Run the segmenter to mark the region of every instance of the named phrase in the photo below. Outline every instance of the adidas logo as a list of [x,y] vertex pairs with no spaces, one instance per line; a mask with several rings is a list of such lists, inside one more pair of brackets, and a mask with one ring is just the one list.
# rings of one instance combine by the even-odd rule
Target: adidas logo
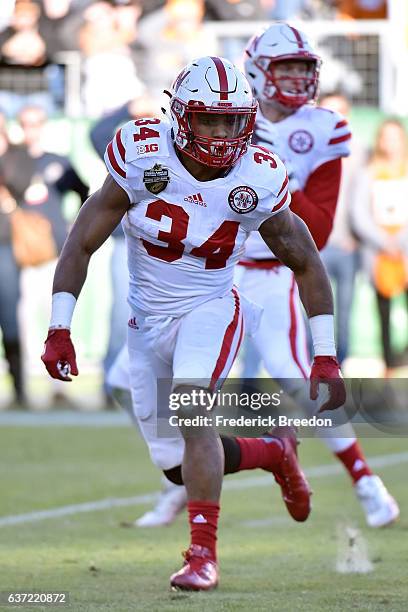
[[200,193],[192,195],[185,197],[184,200],[184,201],[196,204],[200,206],[207,207],[206,203],[204,202],[202,197]]
[[128,325],[130,328],[138,330],[139,328],[135,317],[133,317],[128,321]]
[[205,524],[208,522],[202,514],[198,514],[193,518],[192,523],[199,524]]
[[355,472],[359,471],[364,468],[365,465],[363,461],[359,459],[357,459],[354,463],[352,467],[352,471]]

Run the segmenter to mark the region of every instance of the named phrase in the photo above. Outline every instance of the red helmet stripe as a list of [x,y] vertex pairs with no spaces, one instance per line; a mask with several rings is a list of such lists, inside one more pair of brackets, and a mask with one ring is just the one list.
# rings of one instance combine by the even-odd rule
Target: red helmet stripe
[[298,46],[299,49],[303,49],[304,47],[303,41],[301,36],[298,30],[295,28],[291,26],[287,26],[291,29],[295,36]]
[[211,57],[216,67],[219,79],[220,85],[220,100],[228,100],[228,79],[226,71],[224,65],[222,61],[219,57]]

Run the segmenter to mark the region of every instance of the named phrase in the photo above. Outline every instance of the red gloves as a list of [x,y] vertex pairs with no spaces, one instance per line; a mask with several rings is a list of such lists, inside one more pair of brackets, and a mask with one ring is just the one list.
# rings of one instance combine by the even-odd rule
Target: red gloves
[[50,329],[44,345],[44,351],[41,358],[49,374],[54,378],[66,381],[71,381],[70,374],[77,377],[78,371],[76,361],[75,349],[71,341],[69,329]]
[[331,356],[315,356],[310,375],[310,399],[316,400],[319,393],[319,383],[328,384],[329,398],[319,409],[319,413],[325,410],[333,410],[342,406],[346,400],[346,390],[339,364],[336,358]]

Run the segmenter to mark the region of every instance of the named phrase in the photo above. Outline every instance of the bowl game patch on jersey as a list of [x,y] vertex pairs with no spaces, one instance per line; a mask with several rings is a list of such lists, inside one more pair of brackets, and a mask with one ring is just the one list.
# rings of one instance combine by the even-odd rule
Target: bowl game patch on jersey
[[145,170],[143,177],[143,182],[147,190],[156,195],[165,189],[170,180],[168,168],[164,168],[159,164],[156,163],[153,168]]

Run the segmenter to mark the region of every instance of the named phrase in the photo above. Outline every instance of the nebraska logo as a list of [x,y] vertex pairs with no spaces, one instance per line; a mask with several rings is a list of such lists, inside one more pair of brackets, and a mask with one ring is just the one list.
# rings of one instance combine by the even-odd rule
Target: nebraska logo
[[239,214],[245,214],[250,212],[255,209],[258,203],[258,197],[255,191],[251,188],[247,186],[238,186],[231,191],[228,197],[228,202],[231,209],[235,212]]
[[308,153],[312,148],[314,144],[314,140],[312,134],[305,130],[297,130],[290,135],[289,140],[289,145],[291,149],[297,153],[302,154]]
[[191,195],[184,198],[184,201],[187,202],[191,203],[196,204],[203,207],[207,207],[207,204],[204,202],[202,197],[200,193],[196,193],[198,194]]
[[175,81],[173,86],[174,90],[176,93],[183,82],[190,73],[192,71],[188,70],[188,71],[184,69],[178,76]]

